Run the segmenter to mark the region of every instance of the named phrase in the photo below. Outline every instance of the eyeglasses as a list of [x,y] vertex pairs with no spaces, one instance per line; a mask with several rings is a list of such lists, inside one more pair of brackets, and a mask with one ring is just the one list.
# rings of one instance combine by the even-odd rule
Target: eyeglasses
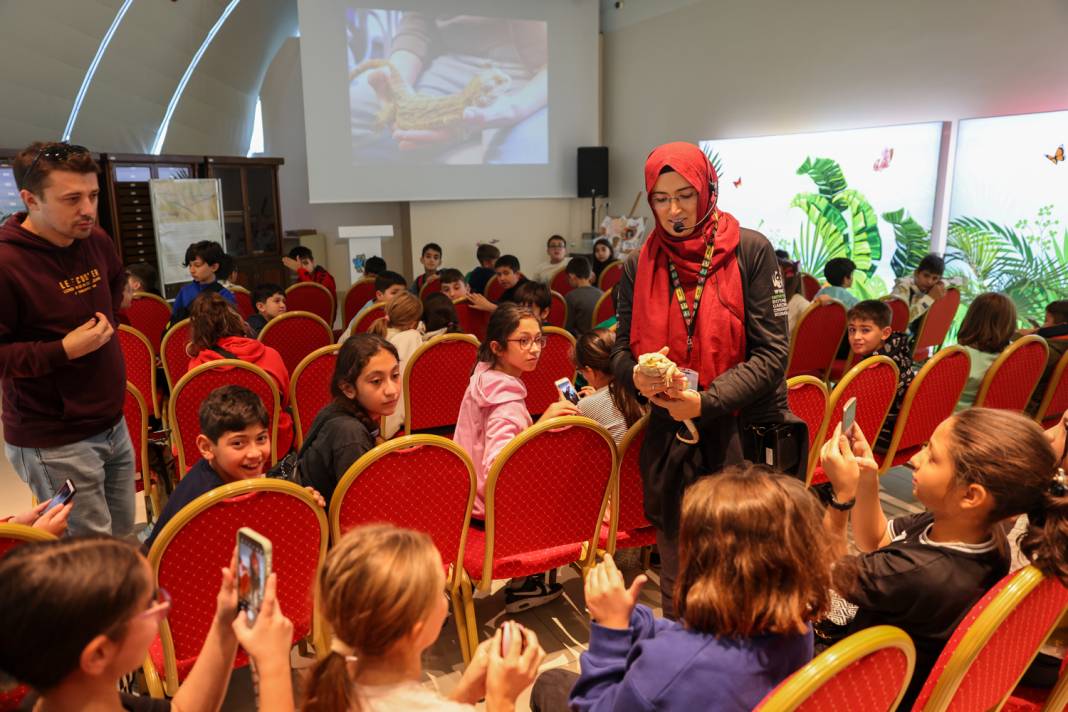
[[539,349],[544,348],[547,342],[547,338],[543,335],[535,338],[527,337],[526,336],[516,339],[507,339],[508,342],[517,343],[522,351],[529,351],[535,343],[539,346]]
[[65,142],[59,143],[52,143],[44,145],[37,153],[29,168],[21,178],[24,185],[33,173],[33,172],[42,157],[49,161],[57,163],[62,163],[66,161],[73,155],[88,154],[89,150],[83,146],[70,144]]
[[172,601],[170,594],[163,588],[157,587],[149,603],[149,607],[144,611],[136,615],[135,619],[158,617],[158,620],[163,620],[169,611]]
[[666,194],[653,194],[652,201],[654,207],[660,209],[666,208],[673,202],[678,202],[680,206],[695,202],[699,193],[695,190],[691,190],[674,196],[670,196]]

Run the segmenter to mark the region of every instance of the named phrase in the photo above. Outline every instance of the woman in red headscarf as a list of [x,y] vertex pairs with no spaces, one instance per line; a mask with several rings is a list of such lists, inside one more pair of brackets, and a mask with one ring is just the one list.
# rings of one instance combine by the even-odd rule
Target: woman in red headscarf
[[[744,459],[757,441],[750,425],[791,423],[786,428],[804,427],[787,409],[785,376],[788,354],[787,302],[773,247],[761,233],[741,228],[735,217],[717,208],[717,175],[703,152],[691,143],[675,142],[654,148],[645,165],[646,188],[656,225],[639,254],[628,257],[616,296],[618,327],[612,365],[618,382],[631,384],[653,407],[640,457],[646,517],[655,525],[662,563],[661,592],[665,616],[674,617],[672,596],[678,564],[676,539],[683,490],[698,479]],[[687,375],[677,375],[672,387],[665,391],[662,379],[646,376],[637,367],[639,355],[660,352],[696,381],[696,388],[687,388]],[[680,427],[686,420],[694,423],[699,442],[687,445],[692,436]]]

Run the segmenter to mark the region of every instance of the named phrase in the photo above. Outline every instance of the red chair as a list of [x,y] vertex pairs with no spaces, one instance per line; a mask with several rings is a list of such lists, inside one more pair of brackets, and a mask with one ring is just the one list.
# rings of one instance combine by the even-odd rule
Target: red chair
[[537,368],[533,371],[523,373],[522,378],[527,388],[526,404],[528,411],[535,418],[546,410],[549,405],[560,398],[560,392],[555,385],[555,381],[561,378],[570,378],[574,383],[575,367],[571,355],[575,345],[575,338],[568,332],[557,327],[547,326],[542,329],[547,342],[541,353]]
[[821,282],[815,277],[806,273],[802,273],[802,281],[804,296],[808,301],[812,301],[821,288]]
[[943,297],[935,301],[922,317],[914,346],[914,360],[921,361],[929,357],[931,349],[937,349],[941,346],[956,316],[961,300],[960,290],[951,287]]
[[1040,402],[1036,415],[1036,419],[1043,427],[1048,429],[1054,425],[1068,408],[1068,351],[1060,359],[1052,372],[1049,383]]
[[595,306],[592,319],[590,326],[591,329],[595,328],[600,324],[616,316],[614,300],[614,293],[610,290],[604,292],[598,300]]
[[562,328],[565,326],[568,316],[568,305],[562,293],[551,291],[551,302],[550,311],[546,321],[547,324],[555,327]]
[[810,484],[817,484],[828,481],[822,469],[817,467],[821,447],[833,434],[836,427],[841,421],[844,405],[852,396],[857,398],[855,421],[868,441],[874,445],[895,397],[898,384],[899,371],[895,363],[887,357],[879,355],[869,357],[852,368],[831,393],[828,405],[828,412],[823,428],[810,452],[809,471],[813,473]]
[[245,387],[258,395],[264,404],[270,417],[270,432],[272,447],[271,466],[277,461],[277,435],[280,410],[280,397],[275,379],[256,365],[234,359],[220,359],[201,364],[184,375],[173,388],[168,407],[168,412],[173,446],[177,453],[178,479],[201,457],[196,445],[196,438],[200,431],[198,413],[201,403],[214,389],[228,385],[237,385]]
[[[330,501],[329,518],[332,541],[336,544],[344,533],[357,526],[378,522],[385,522],[427,533],[432,539],[446,567],[462,561],[476,489],[474,466],[466,452],[450,440],[438,436],[425,434],[395,438],[374,448],[352,464],[339,482]],[[449,582],[456,626],[465,663],[470,659],[462,601],[458,592],[460,567],[456,566]],[[433,497],[411,496],[416,492],[433,492]]]
[[298,448],[303,444],[303,437],[305,430],[309,429],[319,411],[332,400],[331,385],[336,365],[337,356],[340,346],[335,343],[316,350],[306,356],[294,370],[290,380],[290,392],[288,401],[291,406],[294,424],[295,444]]
[[132,327],[120,323],[118,330],[119,339],[124,358],[127,379],[135,385],[140,393],[145,396],[148,401],[152,415],[156,418],[160,417],[159,395],[157,391],[156,380],[156,360],[150,341],[144,334]]
[[343,312],[344,324],[348,325],[351,321],[366,303],[375,299],[376,294],[374,277],[365,277],[352,285],[346,294],[343,307]]
[[833,302],[825,305],[815,302],[802,313],[791,334],[789,359],[786,374],[787,378],[799,375],[812,375],[825,380],[833,362],[846,329],[846,309],[840,302]]
[[1068,657],[1061,664],[1058,681],[1052,689],[1031,688],[1018,685],[1002,709],[1006,712],[1065,712],[1068,708]]
[[124,408],[124,417],[135,455],[136,470],[135,491],[145,492],[147,517],[151,521],[158,517],[161,507],[158,488],[149,464],[148,449],[148,412],[146,402],[139,390],[132,382],[127,381]]
[[[797,376],[788,380],[788,406],[791,412],[806,423],[808,430],[808,446],[810,454],[816,445],[816,440],[820,433],[827,413],[828,399],[828,393],[826,385],[823,381],[813,376]],[[812,475],[807,471],[806,480]]]
[[234,294],[237,310],[245,320],[257,312],[251,293],[248,289],[238,285],[232,285],[230,291]]
[[496,274],[488,280],[484,289],[484,296],[490,301],[496,303],[507,289],[503,286]]
[[564,296],[573,289],[569,281],[566,265],[555,272],[549,282],[550,290],[558,293],[562,296]]
[[904,301],[900,299],[891,297],[887,297],[883,299],[891,308],[892,315],[891,328],[893,332],[905,332],[908,328],[909,305]]
[[609,541],[615,541],[615,547],[609,552],[614,554],[616,550],[652,546],[656,540],[656,530],[644,515],[644,493],[639,465],[639,457],[644,442],[649,416],[645,416],[630,427],[618,447],[617,468],[618,515],[610,524],[609,528],[602,526],[599,544],[603,550]]
[[856,363],[856,357],[851,349],[848,355],[845,359],[834,358],[826,381],[830,384],[837,383]]
[[958,626],[936,662],[914,705],[914,710],[926,712],[943,712],[947,710],[997,710],[1001,708],[1068,607],[1068,590],[1056,578],[1046,577],[1035,567],[1027,566],[1004,578],[975,604]]
[[479,341],[469,334],[445,334],[434,338],[420,346],[408,360],[403,376],[405,418],[404,427],[405,433],[411,434],[423,431],[453,430],[470,377],[478,359]]
[[597,285],[600,289],[606,292],[612,290],[621,279],[623,272],[623,261],[616,260],[603,267]]
[[480,340],[485,338],[490,313],[473,308],[470,303],[466,298],[462,298],[453,302],[453,304],[458,316],[460,326],[463,332],[474,336]]
[[386,314],[384,302],[377,302],[363,313],[353,326],[351,335],[362,333],[366,333],[377,319],[384,317]]
[[437,276],[433,276],[429,280],[425,281],[419,292],[420,301],[424,299],[429,295],[433,293],[441,292],[442,284],[440,278]]
[[186,318],[177,323],[166,332],[161,343],[160,358],[168,388],[172,393],[176,383],[187,372],[190,359],[188,348],[191,336],[191,329],[190,320]]
[[136,292],[127,313],[131,326],[139,331],[147,337],[155,354],[161,353],[161,341],[171,319],[172,310],[167,301],[157,295],[145,292]]
[[316,282],[297,282],[286,289],[285,293],[287,312],[295,312],[300,311],[309,312],[317,316],[329,325],[333,323],[336,311],[335,296],[328,288]]
[[288,311],[267,322],[258,335],[258,341],[278,351],[288,372],[292,373],[306,356],[316,350],[334,343],[333,333],[327,322],[314,314],[302,311]]
[[[173,696],[195,662],[215,616],[217,594],[221,580],[220,569],[230,563],[239,527],[250,527],[272,541],[272,570],[278,573],[276,590],[280,606],[292,623],[294,643],[311,634],[318,650],[328,650],[329,643],[319,626],[313,607],[316,572],[326,553],[328,530],[325,514],[306,490],[291,482],[264,478],[229,483],[201,496],[179,511],[160,531],[148,555],[156,585],[168,591],[173,599],[167,618],[160,624],[160,634],[151,647],[143,669],[153,697]],[[233,667],[243,667],[249,661],[246,653],[239,649]],[[159,671],[164,671],[161,686]]]
[[941,350],[923,366],[912,382],[904,398],[895,425],[887,452],[882,455],[875,453],[876,458],[880,463],[880,474],[906,462],[924,446],[940,423],[951,416],[967,381],[970,368],[970,357],[964,349],[958,346],[951,346]]
[[[538,574],[578,560],[587,571],[594,563],[597,542],[606,510],[611,512],[611,522],[617,518],[617,503],[609,503],[610,494],[616,490],[616,448],[609,434],[596,422],[576,415],[551,419],[526,429],[506,446],[493,462],[485,483],[485,529],[471,527],[468,531],[460,590],[471,651],[478,646],[477,622],[473,604],[472,580],[480,591],[487,591],[493,580]],[[612,551],[616,543],[609,538],[605,549]]]
[[997,358],[985,374],[974,403],[975,407],[985,407],[1023,412],[1026,408],[1046,366],[1048,357],[1048,348],[1043,338],[1036,335],[1027,335],[1011,343]]
[[897,708],[907,688],[915,663],[915,648],[909,636],[899,628],[888,626],[875,626],[851,635],[820,654],[781,683],[754,708],[754,712],[822,712],[826,710],[864,710],[892,712]]

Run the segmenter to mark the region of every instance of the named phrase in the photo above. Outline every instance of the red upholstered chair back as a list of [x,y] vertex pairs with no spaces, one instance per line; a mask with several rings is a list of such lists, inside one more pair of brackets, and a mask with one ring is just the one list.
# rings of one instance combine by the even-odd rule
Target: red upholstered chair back
[[812,376],[798,376],[788,380],[788,407],[793,414],[805,421],[808,428],[808,443],[810,451],[814,447],[826,416],[829,395],[826,386],[823,381]]
[[425,430],[455,426],[460,407],[470,379],[470,375],[477,361],[479,344],[475,337],[465,334],[446,334],[434,338],[418,348],[407,362],[403,378],[405,417],[405,433],[410,434]]
[[288,311],[266,322],[257,339],[265,345],[278,351],[288,372],[292,373],[306,356],[316,350],[334,343],[333,333],[327,322],[314,314],[304,311]]
[[132,327],[120,323],[118,331],[118,335],[125,363],[127,380],[134,384],[146,400],[152,414],[158,418],[160,414],[156,383],[156,373],[155,356],[150,341],[143,333]]
[[811,301],[819,291],[821,287],[819,280],[815,277],[806,273],[802,273],[802,282],[805,299]]
[[604,291],[609,291],[615,287],[621,279],[623,272],[623,261],[616,260],[603,267],[599,278],[597,286]]
[[257,312],[252,298],[251,293],[248,289],[237,285],[233,285],[230,290],[234,295],[237,309],[243,318],[247,319]]
[[463,332],[474,336],[480,340],[485,338],[490,313],[473,308],[467,299],[462,298],[453,302],[453,304],[458,316],[460,326]]
[[992,364],[985,375],[975,400],[975,406],[1009,410],[1022,412],[1026,407],[1047,363],[1048,349],[1044,340],[1036,335],[1028,335],[1021,338],[1011,344]]
[[436,276],[434,276],[423,284],[419,292],[420,301],[429,295],[437,292],[441,292],[442,284],[440,278]]
[[140,492],[145,488],[146,484],[151,482],[151,476],[149,465],[147,444],[148,436],[148,413],[145,401],[141,393],[129,379],[126,383],[126,390],[123,413],[135,455],[136,489]]
[[332,400],[330,388],[337,361],[337,353],[340,348],[336,343],[316,350],[306,356],[292,373],[290,384],[289,402],[292,408],[297,448],[303,443],[304,433],[310,429],[318,412]]
[[549,405],[560,398],[560,393],[554,384],[556,380],[566,377],[574,381],[575,367],[571,357],[575,344],[575,338],[568,332],[557,327],[547,326],[542,329],[547,340],[540,357],[537,368],[533,371],[523,373],[522,378],[527,388],[526,407],[533,417],[545,412]]
[[178,380],[187,373],[190,356],[187,348],[190,342],[191,334],[190,320],[188,318],[180,321],[168,330],[164,336],[161,346],[160,357],[168,387],[172,392]]
[[6,689],[0,689],[0,712],[15,712],[20,709],[23,701],[30,691],[29,687],[24,685],[16,684],[14,687]]
[[136,292],[127,312],[131,325],[146,336],[149,340],[155,354],[160,353],[161,340],[171,318],[172,310],[169,304],[162,298],[156,295],[144,292]]
[[[507,445],[497,457],[488,475],[485,490],[486,560],[507,557],[520,558],[525,553],[575,545],[577,559],[578,544],[594,539],[599,533],[608,493],[612,491],[616,465],[616,451],[614,443],[603,427],[589,419],[576,416],[566,416],[539,423],[526,430]],[[483,580],[488,572],[487,568],[483,568]]]
[[298,282],[287,288],[285,293],[287,312],[304,311],[316,315],[329,325],[333,323],[336,309],[335,302],[335,295],[326,287],[316,282]]
[[905,332],[908,327],[909,306],[905,301],[895,298],[886,298],[884,301],[890,306],[892,314],[891,327],[893,332]]
[[915,649],[910,637],[901,629],[890,626],[876,626],[851,635],[825,651],[785,680],[764,698],[754,710],[761,712],[822,712],[826,710],[877,710],[881,712],[894,712],[908,685],[914,667]]
[[964,349],[958,346],[951,346],[941,350],[923,366],[912,382],[903,400],[888,450],[883,459],[882,472],[906,461],[927,442],[939,424],[951,416],[967,381],[970,369],[970,357]]
[[611,290],[607,290],[601,296],[596,303],[592,319],[592,323],[589,325],[591,329],[611,318],[615,316],[614,294]]
[[176,445],[179,479],[201,457],[195,443],[200,430],[198,413],[201,404],[208,395],[217,388],[228,385],[242,386],[257,394],[263,402],[270,417],[269,429],[272,445],[272,465],[277,459],[277,430],[280,407],[280,397],[275,380],[259,367],[239,360],[221,359],[199,365],[180,379],[173,389],[169,403],[169,421],[172,431],[172,442]]
[[[325,513],[301,486],[281,480],[261,478],[227,484],[199,497],[176,514],[159,533],[148,555],[155,574],[156,583],[172,596],[172,606],[161,628],[163,658],[177,663],[178,682],[198,655],[214,618],[222,568],[230,564],[239,527],[250,527],[272,542],[272,570],[277,572],[277,593],[280,606],[293,624],[293,642],[311,633],[313,625],[313,594],[317,569],[326,553],[328,531]],[[240,651],[234,667],[244,666],[248,658]]]
[[951,326],[960,305],[961,297],[959,290],[951,287],[941,299],[936,300],[923,316],[914,347],[915,351],[914,358],[918,360],[926,359],[930,348],[941,346]]
[[26,525],[0,522],[0,558],[6,555],[10,550],[23,543],[29,542],[48,541],[56,539],[52,534],[40,529],[36,529]]
[[644,515],[644,496],[639,461],[640,452],[643,445],[649,418],[645,416],[630,427],[618,449],[618,466],[619,470],[618,481],[619,500],[618,509],[618,531],[625,532],[652,526]]
[[384,302],[378,302],[370,308],[366,310],[353,327],[353,334],[366,333],[377,319],[384,317],[386,314]]
[[427,533],[433,540],[446,566],[463,558],[461,547],[465,539],[476,490],[474,466],[465,451],[450,440],[434,435],[424,435],[397,437],[372,449],[355,462],[341,479],[331,499],[329,517],[332,539],[336,543],[343,534],[354,527],[375,522],[385,522]]
[[496,275],[494,275],[488,280],[484,289],[484,296],[490,301],[495,303],[499,300],[501,295],[507,290]]
[[846,309],[840,302],[833,302],[826,305],[816,302],[809,306],[799,319],[791,335],[790,353],[787,371],[787,378],[799,375],[812,375],[824,379],[833,362],[846,328]]
[[975,604],[958,626],[936,662],[913,708],[927,712],[989,710],[999,709],[1001,704],[1010,694],[1068,607],[1068,590],[1055,578],[1047,578],[1033,566],[1028,566],[1004,578]]
[[348,325],[355,316],[364,305],[375,298],[376,294],[374,277],[365,277],[352,285],[346,294],[344,302],[343,312],[344,324]]
[[1055,367],[1040,403],[1035,419],[1046,428],[1052,427],[1068,408],[1068,352],[1064,353]]
[[568,310],[568,306],[563,295],[563,293],[551,291],[551,302],[550,311],[546,323],[559,328],[563,328],[567,320]]
[[551,290],[557,292],[563,297],[572,290],[568,277],[566,265],[554,273],[549,285]]

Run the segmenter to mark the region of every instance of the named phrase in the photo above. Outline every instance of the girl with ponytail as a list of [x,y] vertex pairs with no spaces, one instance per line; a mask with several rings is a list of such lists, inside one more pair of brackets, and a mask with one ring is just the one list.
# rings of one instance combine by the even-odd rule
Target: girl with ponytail
[[616,382],[612,372],[611,355],[617,339],[613,331],[602,328],[586,332],[579,337],[574,348],[573,362],[588,384],[580,393],[582,397],[577,406],[580,414],[596,421],[603,425],[618,445],[622,440],[628,429],[644,415],[644,411],[631,391]]

